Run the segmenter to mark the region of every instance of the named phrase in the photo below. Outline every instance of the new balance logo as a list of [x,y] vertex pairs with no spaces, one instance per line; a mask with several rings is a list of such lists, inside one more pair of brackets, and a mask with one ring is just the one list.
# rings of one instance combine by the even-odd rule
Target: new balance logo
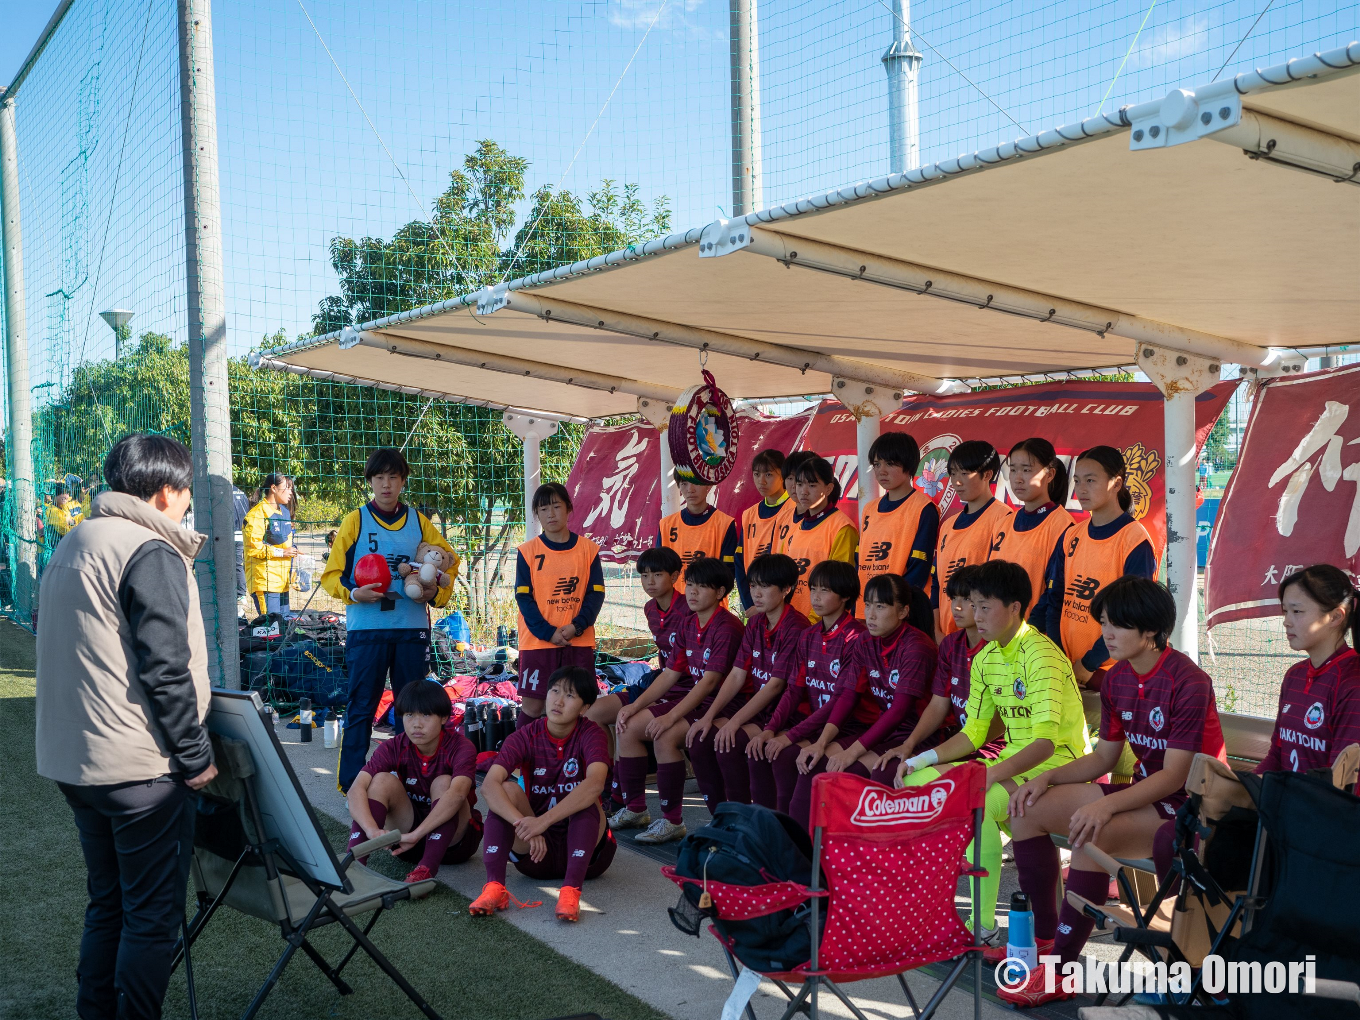
[[431,840],[438,840],[442,838],[441,834],[437,832],[429,834],[427,838]]
[[578,849],[572,852],[572,856],[578,858],[585,856],[585,850]]
[[879,562],[887,560],[893,544],[891,541],[879,541],[872,543],[867,551],[863,554],[865,559],[869,561]]
[[810,559],[804,558],[799,558],[795,560],[797,565],[799,576],[805,575],[810,565]]
[[580,582],[578,577],[573,576],[560,578],[552,591],[551,595],[570,595],[574,593]]
[[1092,599],[1100,588],[1099,578],[1089,577],[1083,577],[1078,575],[1067,588],[1067,594],[1072,597],[1084,601],[1088,601]]

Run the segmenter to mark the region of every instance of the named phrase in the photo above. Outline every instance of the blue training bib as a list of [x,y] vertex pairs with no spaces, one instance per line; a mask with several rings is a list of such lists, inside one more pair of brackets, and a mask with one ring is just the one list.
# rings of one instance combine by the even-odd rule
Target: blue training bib
[[428,625],[428,612],[425,604],[414,602],[406,596],[403,589],[404,581],[397,573],[398,564],[413,560],[417,546],[423,539],[418,511],[408,507],[402,527],[395,530],[386,526],[372,515],[366,503],[360,510],[360,533],[354,548],[354,561],[371,553],[378,553],[386,559],[393,578],[387,596],[378,603],[355,603],[346,607],[346,630],[376,629],[426,629]]

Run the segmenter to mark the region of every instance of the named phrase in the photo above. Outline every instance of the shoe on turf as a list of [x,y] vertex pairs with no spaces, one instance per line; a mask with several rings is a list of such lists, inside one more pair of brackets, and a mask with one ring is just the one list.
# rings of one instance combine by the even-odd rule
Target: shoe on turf
[[510,900],[510,894],[504,885],[498,882],[487,882],[481,893],[471,904],[468,912],[473,915],[490,915],[508,908]]
[[580,888],[569,886],[563,886],[560,890],[555,910],[556,916],[560,921],[575,922],[579,921],[579,907],[581,892]]
[[1061,977],[1054,974],[1052,992],[1045,990],[1049,975],[1049,968],[1047,964],[1040,964],[1030,975],[1028,981],[1022,986],[1014,990],[999,986],[997,992],[998,997],[1002,1002],[1017,1008],[1031,1008],[1074,998],[1074,992],[1063,992]]
[[[984,950],[984,962],[995,964],[1009,958],[1008,944],[1003,940],[997,944],[990,944]],[[1052,939],[1042,939],[1036,938],[1037,957],[1051,953],[1054,942]]]
[[608,825],[611,830],[618,830],[638,828],[645,828],[651,825],[652,821],[649,811],[635,812],[625,806],[608,818]]
[[404,880],[405,884],[413,884],[425,881],[430,880],[434,877],[428,868],[424,864],[419,864],[407,874]]
[[684,823],[676,824],[663,817],[654,820],[645,831],[634,838],[636,842],[646,844],[662,844],[681,839],[688,833]]

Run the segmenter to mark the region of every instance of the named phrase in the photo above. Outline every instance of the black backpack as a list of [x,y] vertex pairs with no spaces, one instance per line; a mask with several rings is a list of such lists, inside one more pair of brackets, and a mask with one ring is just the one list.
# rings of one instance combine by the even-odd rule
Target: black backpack
[[[719,805],[710,824],[687,836],[680,844],[675,871],[678,876],[742,886],[754,886],[787,880],[810,886],[812,871],[812,844],[807,832],[790,817],[761,806],[725,802]],[[683,931],[698,935],[697,925],[684,924],[680,915],[701,913],[712,918],[719,933],[733,943],[733,954],[746,966],[765,973],[785,971],[807,962],[811,956],[809,903],[753,919],[738,921],[719,918],[712,909],[701,905],[702,885],[684,884],[681,908],[672,913],[672,921]],[[825,928],[825,899],[819,912],[819,928]]]

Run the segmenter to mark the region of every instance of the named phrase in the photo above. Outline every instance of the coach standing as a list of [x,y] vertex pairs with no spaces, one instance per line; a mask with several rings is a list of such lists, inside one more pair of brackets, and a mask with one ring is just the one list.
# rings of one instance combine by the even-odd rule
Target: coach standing
[[88,873],[89,896],[78,967],[77,1013],[82,1020],[159,1018],[184,907],[195,807],[189,791],[203,787],[217,774],[203,721],[209,702],[206,646],[192,562],[207,538],[180,527],[191,496],[192,468],[189,450],[169,437],[132,433],[109,451],[103,467],[109,490],[96,496],[89,519],[57,545],[42,580],[37,638],[37,764],[40,775],[55,780],[73,810]]

